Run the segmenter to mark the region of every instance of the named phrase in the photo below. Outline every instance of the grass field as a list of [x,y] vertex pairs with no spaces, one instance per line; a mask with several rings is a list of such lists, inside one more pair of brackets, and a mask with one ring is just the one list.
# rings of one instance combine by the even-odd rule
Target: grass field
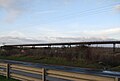
[[5,77],[0,75],[0,81],[18,81],[20,80],[10,79],[12,78],[8,79]]
[[47,57],[41,58],[37,57],[23,56],[10,56],[4,57],[6,56],[1,56],[0,59],[12,60],[21,61],[28,62],[39,63],[44,64],[57,65],[70,66],[84,68],[90,68],[99,69],[103,69],[105,67],[110,67],[108,66],[104,66],[100,64],[96,63],[92,63],[84,60],[85,59],[80,59],[76,61],[69,61],[64,58],[56,57]]

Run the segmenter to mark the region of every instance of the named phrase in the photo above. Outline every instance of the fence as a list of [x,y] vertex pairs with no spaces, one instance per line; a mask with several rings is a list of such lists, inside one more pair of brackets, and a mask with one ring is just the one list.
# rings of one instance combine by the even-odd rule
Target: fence
[[[51,77],[64,79],[74,81],[120,81],[120,79],[117,77],[100,76],[93,75],[80,73],[67,72],[58,70],[53,70],[41,68],[36,68],[25,66],[12,64],[0,63],[0,69],[1,67],[0,74],[1,75],[7,76],[5,77],[8,78],[12,78],[24,81],[48,81],[46,77]],[[15,71],[26,72],[30,74],[34,74],[41,75],[41,77],[37,78],[36,78],[29,76],[23,75],[15,72]]]

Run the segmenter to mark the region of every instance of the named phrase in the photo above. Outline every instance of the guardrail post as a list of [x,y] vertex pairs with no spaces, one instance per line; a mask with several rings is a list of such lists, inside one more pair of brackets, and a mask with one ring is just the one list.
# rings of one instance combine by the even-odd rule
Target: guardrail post
[[120,81],[120,78],[116,77],[115,76],[115,81]]
[[7,64],[6,73],[6,75],[7,73],[6,78],[10,78],[10,64]]
[[46,73],[45,68],[42,68],[42,81],[46,81]]

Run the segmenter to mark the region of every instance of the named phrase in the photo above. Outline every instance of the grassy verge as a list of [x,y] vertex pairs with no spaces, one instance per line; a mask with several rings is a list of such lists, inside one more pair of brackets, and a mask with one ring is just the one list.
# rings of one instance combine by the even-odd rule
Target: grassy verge
[[0,81],[18,81],[20,80],[13,79],[9,78],[11,79],[7,79],[5,76],[1,76],[0,74]]
[[120,66],[117,66],[113,67],[109,65],[102,65],[96,62],[95,64],[95,62],[87,61],[84,59],[75,60],[75,62],[73,59],[73,61],[65,59],[66,58],[54,57],[47,57],[33,56],[28,56],[19,55],[15,56],[0,56],[0,59],[5,59],[10,60],[21,61],[30,62],[37,63],[46,64],[50,65],[48,64],[52,65],[56,65],[69,66],[76,67],[85,68],[98,69],[102,69],[107,68],[107,70],[118,71],[120,72]]
[[115,67],[111,68],[112,71],[119,71],[120,73],[120,66]]
[[98,69],[102,69],[106,66],[99,65],[101,64],[89,62],[83,59],[81,59],[74,61],[68,60],[64,58],[56,57],[40,57],[26,56],[10,56],[4,57],[6,56],[0,56],[0,59],[14,60],[21,61],[31,62],[45,64],[58,65],[67,66],[71,66],[85,68],[91,68]]

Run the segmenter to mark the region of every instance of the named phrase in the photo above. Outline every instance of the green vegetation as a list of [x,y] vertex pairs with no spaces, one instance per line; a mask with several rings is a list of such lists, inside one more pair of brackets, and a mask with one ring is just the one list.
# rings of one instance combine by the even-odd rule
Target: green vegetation
[[26,56],[22,56],[18,55],[20,56],[6,56],[8,57],[4,56],[1,56],[0,59],[5,59],[12,60],[21,61],[32,62],[37,63],[48,64],[57,65],[72,66],[84,68],[91,68],[98,69],[102,69],[106,67],[107,67],[109,66],[104,66],[98,63],[90,62],[83,60],[85,59],[80,59],[76,61],[71,61],[64,59],[66,58],[54,57],[41,57],[43,58],[37,57]]
[[0,81],[18,81],[20,80],[10,79],[12,78],[8,79],[4,76],[1,76],[0,74]]
[[14,60],[23,61],[39,63],[46,64],[58,65],[71,66],[86,68],[103,69],[111,70],[116,71],[120,71],[120,60],[119,62],[120,56],[120,48],[116,49],[117,53],[113,53],[113,49],[111,48],[95,47],[79,46],[80,47],[63,48],[55,48],[57,47],[51,48],[37,48],[32,49],[28,48],[20,49],[13,49],[1,50],[0,53],[0,59],[5,59]]
[[113,71],[119,71],[120,73],[120,66],[117,66],[110,69]]

